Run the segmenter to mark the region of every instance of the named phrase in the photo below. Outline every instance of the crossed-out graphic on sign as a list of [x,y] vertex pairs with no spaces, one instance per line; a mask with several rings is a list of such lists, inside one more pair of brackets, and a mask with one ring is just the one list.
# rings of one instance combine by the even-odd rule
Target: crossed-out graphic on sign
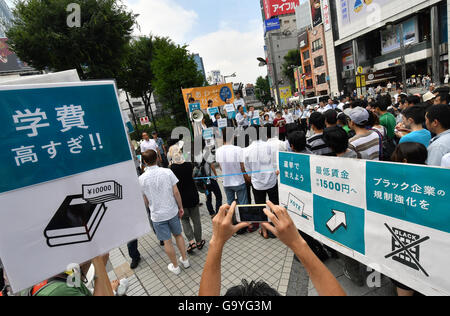
[[404,231],[397,228],[392,227],[392,228],[385,224],[386,228],[388,229],[392,236],[392,250],[393,252],[385,256],[386,259],[390,258],[415,270],[421,271],[428,277],[430,276],[425,270],[419,263],[420,259],[420,244],[421,244],[430,239],[430,237],[426,237],[422,238],[418,235],[413,233]]

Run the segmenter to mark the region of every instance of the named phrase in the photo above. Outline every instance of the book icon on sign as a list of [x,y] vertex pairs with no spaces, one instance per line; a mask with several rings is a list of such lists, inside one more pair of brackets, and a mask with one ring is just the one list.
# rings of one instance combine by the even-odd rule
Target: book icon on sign
[[108,181],[90,185],[83,185],[83,194],[67,196],[43,232],[49,247],[56,247],[89,242],[93,240],[94,236],[104,217],[108,208],[105,203],[115,200],[122,200],[122,186],[114,181]]

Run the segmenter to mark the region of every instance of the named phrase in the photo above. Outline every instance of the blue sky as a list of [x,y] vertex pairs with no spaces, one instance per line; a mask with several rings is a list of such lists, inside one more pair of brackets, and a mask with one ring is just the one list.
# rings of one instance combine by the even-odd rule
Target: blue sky
[[267,74],[266,68],[259,68],[256,57],[264,57],[264,44],[262,19],[259,0],[222,0],[218,1],[208,0],[123,0],[135,13],[141,14],[138,21],[142,29],[136,33],[147,34],[151,32],[156,35],[170,36],[178,44],[188,44],[191,51],[199,54],[203,57],[206,71],[220,70],[225,76],[237,72],[236,82],[254,83],[258,76]]

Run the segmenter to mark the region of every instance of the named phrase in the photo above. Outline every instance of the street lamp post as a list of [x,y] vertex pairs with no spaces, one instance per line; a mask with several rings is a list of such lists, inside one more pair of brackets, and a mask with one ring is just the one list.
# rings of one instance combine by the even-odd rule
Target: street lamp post
[[224,76],[224,80],[226,84],[227,83],[226,80],[228,78],[235,78],[236,77],[236,73],[232,73],[234,74],[228,76]]

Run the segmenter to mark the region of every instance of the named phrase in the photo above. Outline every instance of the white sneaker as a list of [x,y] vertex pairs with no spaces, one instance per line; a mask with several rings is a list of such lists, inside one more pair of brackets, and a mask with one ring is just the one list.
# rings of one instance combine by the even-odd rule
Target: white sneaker
[[179,265],[176,269],[172,263],[168,265],[168,270],[175,274],[175,275],[179,275],[181,273],[181,269]]
[[182,264],[184,267],[186,269],[190,267],[190,264],[189,259],[186,259],[186,261],[183,261],[181,256],[179,259]]
[[125,296],[129,288],[129,283],[128,279],[122,279],[121,281],[120,279],[120,284],[117,290],[117,296]]

